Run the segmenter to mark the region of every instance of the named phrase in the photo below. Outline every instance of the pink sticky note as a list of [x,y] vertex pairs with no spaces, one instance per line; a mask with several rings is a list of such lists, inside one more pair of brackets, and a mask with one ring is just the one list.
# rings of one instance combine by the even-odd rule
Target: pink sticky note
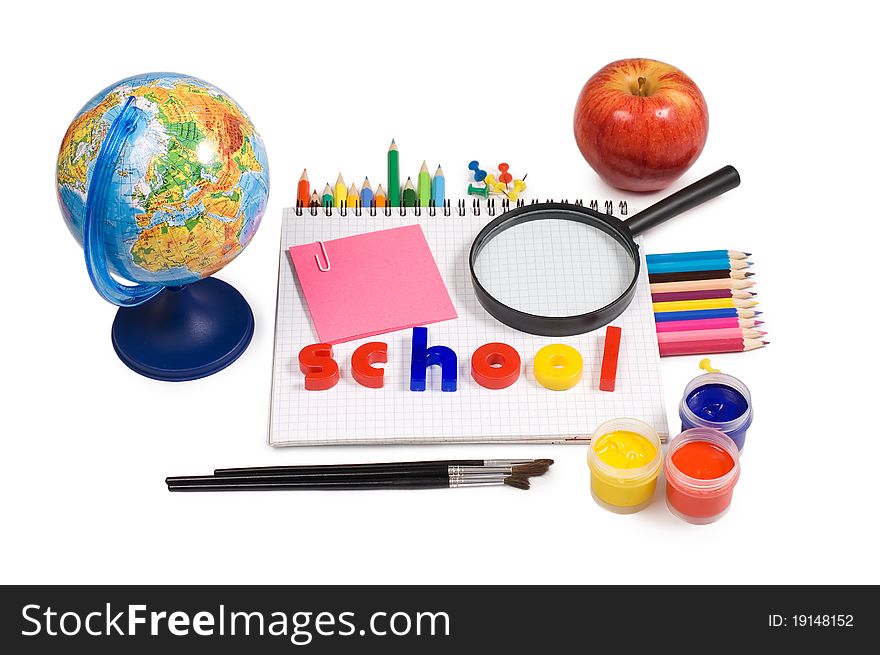
[[332,344],[456,318],[457,314],[420,226],[413,225],[367,233],[323,242],[330,270],[319,270],[328,265],[319,242],[290,247],[290,254],[320,341]]

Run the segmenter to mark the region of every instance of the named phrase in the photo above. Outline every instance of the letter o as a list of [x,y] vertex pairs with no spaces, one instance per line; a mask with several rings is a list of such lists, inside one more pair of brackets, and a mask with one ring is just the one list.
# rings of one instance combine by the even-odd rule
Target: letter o
[[537,381],[543,386],[552,390],[560,391],[569,389],[577,385],[583,374],[583,359],[580,353],[573,347],[563,344],[552,344],[539,349],[534,358],[534,370]]
[[520,376],[521,368],[521,359],[519,353],[510,345],[498,342],[483,344],[474,351],[471,360],[471,375],[478,384],[483,387],[496,390],[506,388],[514,384]]

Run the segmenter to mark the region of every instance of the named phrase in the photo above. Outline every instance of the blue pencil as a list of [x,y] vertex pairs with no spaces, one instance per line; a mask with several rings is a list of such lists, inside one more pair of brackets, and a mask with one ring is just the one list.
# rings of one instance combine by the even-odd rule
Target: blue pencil
[[654,312],[655,322],[664,322],[686,320],[695,320],[725,318],[752,318],[762,313],[759,311],[738,309],[734,308],[724,308],[726,309],[706,310],[678,311],[674,312]]
[[362,208],[370,208],[373,203],[373,198],[374,194],[370,184],[368,178],[366,178],[362,188],[360,196],[360,204]]
[[751,262],[747,262],[743,260],[736,260],[722,259],[691,260],[682,260],[653,262],[647,261],[649,274],[664,273],[687,272],[709,270],[741,269],[751,265]]
[[676,253],[652,254],[648,254],[646,257],[648,263],[666,261],[672,261],[708,259],[716,259],[720,258],[727,259],[744,259],[752,254],[750,253],[728,250],[710,250],[708,251],[680,252]]
[[445,200],[445,178],[441,167],[438,164],[438,167],[433,178],[432,185],[432,198],[434,207],[443,207]]

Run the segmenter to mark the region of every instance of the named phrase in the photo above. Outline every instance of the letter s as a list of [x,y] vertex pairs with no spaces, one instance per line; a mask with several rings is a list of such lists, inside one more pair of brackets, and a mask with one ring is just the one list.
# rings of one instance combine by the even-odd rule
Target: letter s
[[333,352],[331,344],[310,344],[301,350],[298,357],[300,370],[305,374],[305,390],[326,390],[331,388],[339,382],[339,368],[337,363],[333,358]]
[[31,609],[39,610],[41,606],[37,605],[31,604],[25,606],[22,610],[22,616],[25,620],[29,621],[35,625],[36,629],[32,632],[28,632],[24,630],[21,631],[22,636],[34,636],[40,633],[42,626],[40,622],[29,615],[28,612]]

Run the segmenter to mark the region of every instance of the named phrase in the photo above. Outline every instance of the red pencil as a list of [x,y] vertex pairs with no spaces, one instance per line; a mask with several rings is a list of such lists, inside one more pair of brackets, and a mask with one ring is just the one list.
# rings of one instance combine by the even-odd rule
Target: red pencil
[[742,299],[750,299],[755,295],[750,292],[730,289],[708,289],[706,290],[684,291],[652,294],[652,302],[666,302],[709,299],[721,299],[725,298]]
[[664,343],[659,344],[660,357],[683,355],[710,354],[749,351],[764,347],[768,342],[752,339],[733,338],[733,339],[702,340],[682,342]]
[[311,198],[309,182],[306,169],[305,168],[298,183],[297,194],[297,204],[302,207],[309,207],[310,199]]

